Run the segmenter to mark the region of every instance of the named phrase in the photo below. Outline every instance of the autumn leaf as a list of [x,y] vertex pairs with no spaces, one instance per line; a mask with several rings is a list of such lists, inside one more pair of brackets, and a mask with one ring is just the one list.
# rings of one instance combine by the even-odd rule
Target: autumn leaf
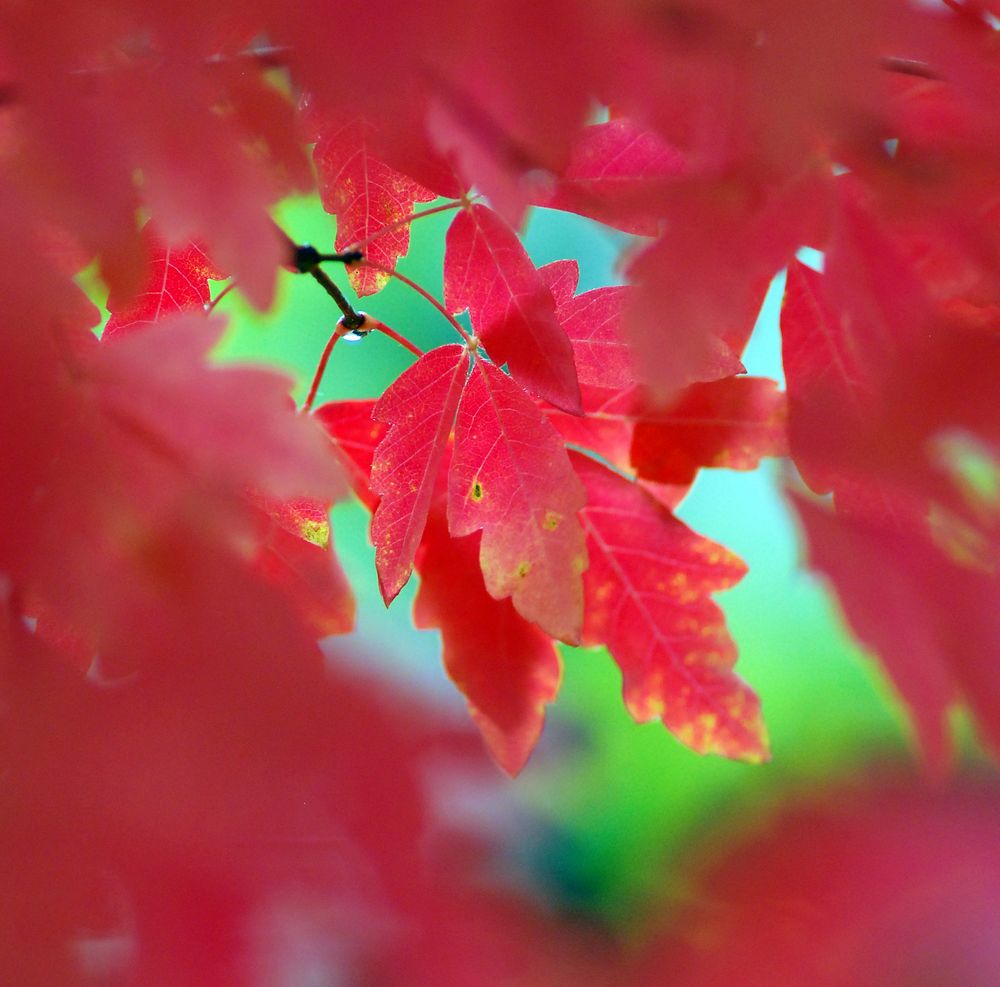
[[627,471],[631,469],[630,452],[637,408],[641,406],[642,398],[639,388],[611,389],[595,387],[583,384],[581,390],[584,412],[584,416],[574,416],[550,407],[544,409],[546,416],[566,442],[594,452],[618,468]]
[[458,213],[447,232],[444,265],[445,304],[454,315],[468,309],[473,328],[495,364],[508,364],[512,375],[529,391],[570,413],[580,413],[580,397],[571,344],[557,319],[553,297],[513,230],[496,214],[478,202]]
[[636,235],[655,236],[660,225],[647,200],[649,185],[674,178],[683,173],[685,162],[681,152],[666,142],[654,131],[641,128],[627,118],[619,118],[584,128],[571,149],[569,161],[559,176],[550,195],[543,197],[537,204],[580,214]]
[[630,295],[623,325],[640,378],[651,387],[656,401],[674,399],[681,388],[693,383],[715,380],[745,371],[738,358],[756,320],[767,284],[792,258],[800,244],[815,242],[827,188],[820,178],[808,172],[775,186],[763,185],[753,176],[673,186],[663,205],[668,219],[658,240],[631,261],[627,270],[636,290]]
[[762,826],[747,826],[743,812],[732,813],[728,837],[715,837],[713,852],[700,859],[697,871],[681,878],[694,889],[678,909],[672,909],[652,942],[636,951],[636,961],[618,980],[642,987],[660,987],[666,968],[677,987],[738,983],[743,987],[770,987],[775,984],[896,985],[939,982],[970,987],[995,981],[998,965],[994,943],[983,945],[983,930],[990,927],[1000,905],[1000,867],[995,849],[1000,810],[996,789],[974,777],[937,790],[900,772],[880,769],[839,782],[827,783],[782,805]]
[[176,246],[168,245],[147,226],[144,231],[144,239],[150,253],[149,274],[139,294],[126,302],[109,296],[108,303],[110,314],[101,339],[107,340],[157,321],[170,314],[186,311],[202,311],[211,299],[208,282],[226,277],[209,259],[201,245],[193,242]]
[[903,357],[924,342],[934,317],[933,307],[925,285],[886,223],[875,211],[866,190],[852,181],[852,175],[843,175],[835,183],[835,207],[830,240],[826,252],[823,280],[830,305],[838,313],[846,334],[870,378],[878,387],[890,378]]
[[452,536],[459,537],[483,528],[480,558],[487,589],[496,600],[511,596],[518,612],[559,639],[572,643],[578,641],[583,617],[583,593],[581,575],[586,567],[584,540],[577,513],[584,503],[584,491],[573,473],[559,436],[516,382],[493,365],[478,359],[461,397],[455,429],[455,450],[449,477],[448,520]]
[[629,286],[609,286],[588,291],[560,302],[557,308],[558,321],[571,341],[578,378],[581,384],[607,388],[625,388],[637,382],[628,346],[621,325],[625,304],[633,289]]
[[786,450],[784,393],[778,391],[776,381],[755,377],[732,377],[713,382],[693,385],[683,391],[677,403],[661,410],[650,409],[638,413],[632,441],[631,462],[640,477],[662,483],[687,484],[692,483],[699,468],[707,467],[749,470],[756,468],[763,456],[782,456]]
[[871,415],[872,387],[852,340],[847,336],[838,315],[827,299],[822,275],[794,260],[789,266],[781,313],[782,355],[787,385],[791,453],[803,477],[812,489],[819,493],[829,492],[836,485],[850,446],[866,427]]
[[576,260],[569,258],[551,262],[538,268],[538,274],[552,293],[557,309],[572,299],[577,289],[580,275],[579,265]]
[[561,660],[550,636],[518,614],[509,599],[496,599],[486,591],[479,563],[479,536],[449,537],[443,512],[432,512],[416,561],[420,584],[414,604],[414,625],[421,629],[439,628],[442,636],[444,664],[450,678],[468,700],[472,717],[479,727],[493,757],[508,774],[516,775],[523,767],[542,730],[545,705],[555,698],[561,679]]
[[[291,380],[272,371],[249,367],[212,368],[204,359],[225,328],[224,320],[189,314],[174,315],[100,350],[91,370],[98,385],[102,411],[137,432],[144,432],[189,462],[190,468],[279,497],[315,495],[332,499],[340,492],[342,479],[333,459],[325,454],[322,431],[311,422],[297,419],[288,397]],[[255,426],[249,429],[240,408],[252,407]]]
[[945,731],[945,714],[957,691],[947,664],[946,644],[941,638],[939,604],[927,598],[937,565],[932,548],[912,532],[893,530],[883,514],[874,526],[863,519],[836,515],[798,496],[793,501],[806,532],[811,564],[834,583],[845,615],[860,641],[877,651],[903,700],[910,706],[921,746],[933,770],[940,774],[950,759],[950,742]]
[[732,670],[737,652],[725,626],[723,615],[711,594],[735,585],[745,573],[746,567],[731,553],[687,528],[639,486],[579,453],[571,453],[572,464],[587,490],[587,505],[581,513],[591,565],[585,575],[586,617],[583,640],[588,645],[605,644],[623,672],[625,704],[639,723],[658,718],[685,744],[700,753],[715,753],[754,762],[768,759],[768,744],[757,697]]
[[382,595],[388,606],[408,580],[422,535],[440,467],[468,371],[468,352],[464,346],[453,344],[435,349],[423,356],[388,388],[373,410],[373,419],[389,424],[389,429],[375,451],[370,473],[371,490],[381,498],[373,517],[371,534],[376,553],[376,563]]
[[259,547],[252,564],[254,569],[263,575],[286,594],[318,637],[348,633],[354,629],[356,605],[351,587],[334,551],[329,514],[330,505],[305,498],[277,501],[267,498],[253,498],[261,509],[257,518]]
[[[363,243],[364,256],[383,268],[394,271],[398,258],[406,254],[409,244],[409,224],[400,222],[412,213],[414,202],[429,202],[436,195],[379,159],[370,145],[371,124],[359,117],[323,127],[313,155],[319,176],[320,192],[325,209],[337,218],[336,249],[343,252],[354,244]],[[351,285],[359,296],[371,295],[382,289],[389,279],[389,274],[374,267],[360,266],[347,269]],[[395,227],[387,231],[369,242],[370,237],[384,228]]]
[[345,471],[353,491],[366,506],[373,510],[378,501],[370,486],[370,475],[375,451],[387,431],[386,424],[373,420],[373,413],[376,402],[372,400],[350,400],[326,403],[314,410],[313,415],[329,436],[334,452]]

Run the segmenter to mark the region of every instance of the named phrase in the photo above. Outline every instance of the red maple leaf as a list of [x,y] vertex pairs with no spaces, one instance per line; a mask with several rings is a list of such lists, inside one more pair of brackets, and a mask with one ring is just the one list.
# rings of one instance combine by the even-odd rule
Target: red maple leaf
[[147,225],[144,232],[150,255],[149,273],[140,292],[127,302],[109,296],[108,307],[110,313],[101,338],[105,340],[155,322],[172,313],[188,311],[202,311],[211,299],[208,281],[227,277],[211,261],[200,244],[192,242],[177,246],[169,246]]
[[329,514],[330,505],[304,498],[276,501],[260,498],[261,507],[258,551],[253,561],[253,567],[286,593],[318,637],[348,633],[354,629],[356,605],[352,590],[334,551]]
[[[672,399],[682,387],[744,372],[738,356],[757,318],[764,293],[773,276],[790,261],[797,247],[818,239],[819,217],[825,201],[823,181],[809,171],[777,186],[763,185],[749,176],[703,182],[694,180],[672,187],[662,206],[668,219],[659,239],[631,262],[628,271],[637,288],[630,298],[623,323],[640,378],[651,386],[656,400]],[[734,264],[734,256],[744,259]]]
[[496,365],[507,364],[515,377],[526,389],[571,413],[580,413],[580,397],[571,344],[556,318],[555,301],[514,231],[496,214],[482,204],[475,204],[457,214],[447,233],[444,266],[445,304],[454,315],[468,309],[472,326]]
[[591,564],[585,576],[586,612],[583,641],[590,645],[605,644],[623,671],[625,703],[638,722],[659,718],[686,745],[699,752],[757,761],[768,758],[767,738],[757,697],[732,670],[737,653],[712,594],[736,584],[747,569],[735,556],[685,526],[639,486],[583,455],[572,453],[572,463],[587,489],[587,505],[581,513]]
[[856,346],[846,335],[838,316],[826,298],[823,276],[795,260],[788,268],[786,289],[781,312],[782,356],[787,384],[789,412],[789,438],[792,455],[806,482],[818,493],[829,492],[837,483],[846,448],[864,431],[870,418],[872,401],[872,385],[860,362]]
[[370,477],[375,451],[388,430],[385,424],[374,420],[373,413],[376,402],[371,400],[332,401],[315,409],[313,415],[326,431],[340,462],[344,468],[354,493],[373,511],[379,499],[371,490]]
[[388,606],[409,578],[421,538],[468,370],[468,351],[461,345],[453,344],[438,348],[423,356],[388,388],[373,410],[371,417],[390,426],[377,448],[370,470],[370,489],[381,498],[372,520],[371,537],[376,549],[376,563],[382,595]]
[[572,643],[578,641],[583,618],[583,593],[581,575],[586,567],[584,540],[577,513],[584,503],[584,491],[573,473],[559,436],[518,384],[493,365],[478,359],[461,397],[455,429],[455,450],[449,477],[448,520],[452,535],[458,537],[483,528],[480,557],[487,590],[498,600],[510,595],[518,612],[559,639]]
[[581,385],[606,388],[624,388],[636,382],[631,355],[622,330],[623,311],[632,290],[629,286],[610,286],[595,289],[559,301],[556,312],[558,321],[571,342],[578,379]]
[[742,470],[755,469],[763,456],[780,456],[786,454],[785,413],[784,394],[777,390],[777,382],[757,377],[733,377],[707,383],[690,385],[674,405],[660,410],[650,409],[637,412],[630,461],[640,477],[662,483],[684,485],[692,482],[698,469],[704,467],[719,467]]
[[569,415],[557,409],[545,408],[545,415],[568,443],[593,451],[621,470],[627,471],[631,469],[630,451],[632,442],[636,409],[642,405],[641,391],[637,386],[618,390],[594,387],[583,384],[581,388],[584,416]]
[[578,213],[635,235],[656,236],[660,221],[650,209],[647,197],[650,186],[660,189],[662,181],[680,176],[684,170],[684,156],[654,131],[641,128],[627,118],[617,118],[608,122],[584,128],[571,149],[569,162],[560,173],[550,194],[539,200],[539,205]]
[[[478,725],[493,757],[508,774],[516,775],[524,765],[542,731],[545,705],[554,699],[560,683],[561,665],[557,650],[549,635],[519,615],[509,599],[496,600],[485,588],[479,562],[479,536],[472,535],[455,539],[449,536],[443,511],[432,511],[417,559],[420,584],[414,604],[414,624],[419,628],[441,629],[444,664],[450,678],[468,699],[471,715]],[[456,606],[456,594],[461,594],[461,604]]]
[[[426,202],[435,198],[435,194],[379,159],[371,148],[369,137],[372,127],[366,120],[355,118],[339,124],[322,127],[313,154],[319,176],[320,192],[325,209],[337,218],[336,249],[341,252],[361,242],[365,256],[383,268],[394,271],[398,258],[406,254],[409,244],[409,224],[400,222],[411,214],[414,202]],[[389,280],[389,274],[374,267],[350,267],[348,273],[352,286],[359,296],[371,295],[382,289]],[[396,227],[369,241],[371,236],[386,227]]]

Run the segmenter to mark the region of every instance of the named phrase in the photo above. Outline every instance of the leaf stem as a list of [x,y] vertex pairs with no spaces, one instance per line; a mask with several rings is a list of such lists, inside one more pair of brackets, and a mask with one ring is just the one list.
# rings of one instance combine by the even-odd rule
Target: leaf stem
[[380,321],[374,320],[374,330],[382,332],[403,346],[419,358],[424,355],[424,351],[418,347],[403,335],[392,329]]
[[361,251],[371,242],[400,228],[420,218],[444,212],[461,208],[466,204],[467,200],[464,196],[462,199],[455,200],[419,211],[410,214],[377,230],[364,239],[350,244],[349,251]]
[[229,282],[205,307],[206,314],[210,314],[224,297],[234,289],[238,285],[235,279]]
[[330,337],[319,360],[309,391],[301,408],[301,413],[306,414],[311,410],[328,363],[334,347],[338,339],[344,334],[339,324]]
[[415,281],[398,272],[366,259],[363,264],[388,275],[402,282],[418,293],[437,309],[449,322],[452,326],[462,337],[467,346],[472,350],[476,349],[477,343],[473,336],[469,334],[439,300]]

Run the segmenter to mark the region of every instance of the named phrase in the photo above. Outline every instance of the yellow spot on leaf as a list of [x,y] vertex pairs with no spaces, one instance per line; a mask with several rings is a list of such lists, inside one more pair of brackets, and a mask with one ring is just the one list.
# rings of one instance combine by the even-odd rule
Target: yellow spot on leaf
[[531,568],[531,566],[529,562],[526,561],[521,563],[518,567],[517,574],[521,579],[527,576]]
[[558,527],[562,519],[562,515],[550,510],[545,513],[542,525],[546,530],[553,531]]
[[329,522],[306,519],[302,519],[299,523],[299,530],[302,537],[306,540],[322,548],[326,548],[329,543],[330,537],[330,527]]
[[484,498],[484,490],[481,483],[476,479],[471,486],[470,496],[473,501],[478,503]]

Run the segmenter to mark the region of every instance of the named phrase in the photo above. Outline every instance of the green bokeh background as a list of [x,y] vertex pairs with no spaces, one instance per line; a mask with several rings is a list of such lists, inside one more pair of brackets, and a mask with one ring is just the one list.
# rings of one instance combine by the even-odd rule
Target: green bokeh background
[[[772,741],[773,762],[758,767],[696,755],[680,745],[659,723],[637,726],[623,710],[620,673],[606,652],[566,648],[563,690],[549,713],[545,734],[528,767],[517,780],[499,779],[503,797],[485,808],[505,819],[529,820],[509,842],[509,863],[559,908],[627,925],[637,906],[651,899],[684,900],[688,861],[742,830],[752,831],[788,796],[864,772],[874,762],[888,758],[912,759],[910,733],[898,704],[877,666],[852,643],[826,590],[803,566],[798,531],[781,495],[784,484],[795,482],[789,464],[770,462],[756,472],[704,471],[678,513],[690,526],[740,554],[750,566],[746,580],[720,598],[741,653],[738,669],[760,694]],[[359,601],[358,633],[336,647],[436,702],[457,719],[465,717],[464,703],[441,669],[439,635],[411,628],[412,584],[386,612],[378,593],[364,509],[350,502],[334,507],[335,542]],[[254,313],[234,292],[218,308],[232,319],[220,356],[224,359],[265,360],[293,374],[300,400],[339,313],[308,278],[283,273],[276,306],[267,314]],[[537,265],[568,256],[580,262],[582,291],[621,279],[615,267],[628,238],[573,215],[537,209],[529,219],[524,240]],[[377,396],[413,359],[405,350],[377,333],[360,342],[338,344],[317,401]],[[404,285],[395,282],[360,305],[425,349],[453,340],[444,318]],[[400,269],[440,297],[444,234],[453,215],[445,212],[414,223],[410,252]],[[783,282],[779,276],[769,293],[745,359],[749,372],[782,379],[777,318]],[[335,227],[314,198],[284,203],[277,218],[295,239],[331,249]],[[346,288],[344,272],[331,273]]]

